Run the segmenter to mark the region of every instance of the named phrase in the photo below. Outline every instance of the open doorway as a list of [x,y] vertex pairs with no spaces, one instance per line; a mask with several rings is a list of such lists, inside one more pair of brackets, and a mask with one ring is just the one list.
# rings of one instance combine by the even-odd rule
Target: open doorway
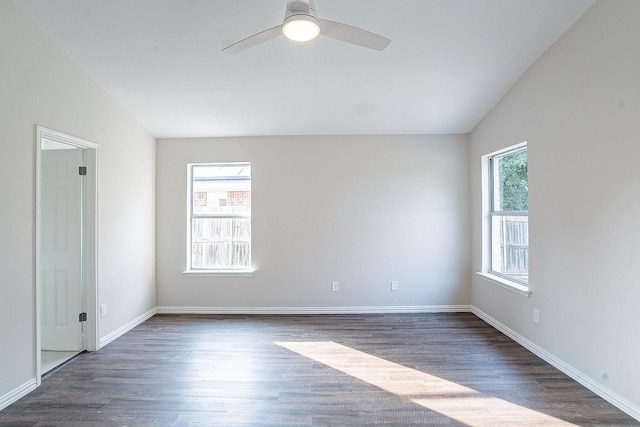
[[36,329],[36,369],[38,382],[42,375],[83,351],[97,349],[96,312],[96,237],[96,170],[97,144],[41,127],[37,127],[36,152],[36,309],[37,316]]

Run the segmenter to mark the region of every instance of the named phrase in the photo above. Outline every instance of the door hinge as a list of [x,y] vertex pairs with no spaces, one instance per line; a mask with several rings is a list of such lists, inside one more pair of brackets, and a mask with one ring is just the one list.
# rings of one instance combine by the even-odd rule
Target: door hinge
[[85,166],[79,166],[79,175],[82,176],[86,176],[87,174],[87,167]]
[[79,314],[79,322],[83,322],[87,321],[87,313],[85,312]]

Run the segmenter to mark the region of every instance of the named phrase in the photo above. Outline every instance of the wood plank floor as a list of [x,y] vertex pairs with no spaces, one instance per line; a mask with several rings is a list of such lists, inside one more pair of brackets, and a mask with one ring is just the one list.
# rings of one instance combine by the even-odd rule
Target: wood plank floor
[[0,426],[379,426],[565,426],[628,426],[640,424],[468,312],[436,314],[261,316],[217,315],[157,315],[97,352],[83,354],[47,376],[37,390],[0,412]]

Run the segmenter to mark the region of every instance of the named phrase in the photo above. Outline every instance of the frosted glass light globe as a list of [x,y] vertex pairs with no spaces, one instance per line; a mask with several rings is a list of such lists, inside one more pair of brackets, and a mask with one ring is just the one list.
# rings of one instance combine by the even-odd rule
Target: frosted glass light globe
[[295,15],[286,19],[282,28],[282,33],[291,40],[299,42],[303,42],[311,40],[317,37],[321,31],[317,20],[310,16],[306,15]]

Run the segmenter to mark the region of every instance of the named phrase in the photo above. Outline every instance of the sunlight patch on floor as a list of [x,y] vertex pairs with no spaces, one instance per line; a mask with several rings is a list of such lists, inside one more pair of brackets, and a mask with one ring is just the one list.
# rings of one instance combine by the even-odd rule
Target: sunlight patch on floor
[[408,398],[413,402],[470,426],[521,425],[562,426],[573,426],[573,424],[496,397],[485,395],[473,389],[351,348],[334,342],[275,342],[280,346],[396,395]]

